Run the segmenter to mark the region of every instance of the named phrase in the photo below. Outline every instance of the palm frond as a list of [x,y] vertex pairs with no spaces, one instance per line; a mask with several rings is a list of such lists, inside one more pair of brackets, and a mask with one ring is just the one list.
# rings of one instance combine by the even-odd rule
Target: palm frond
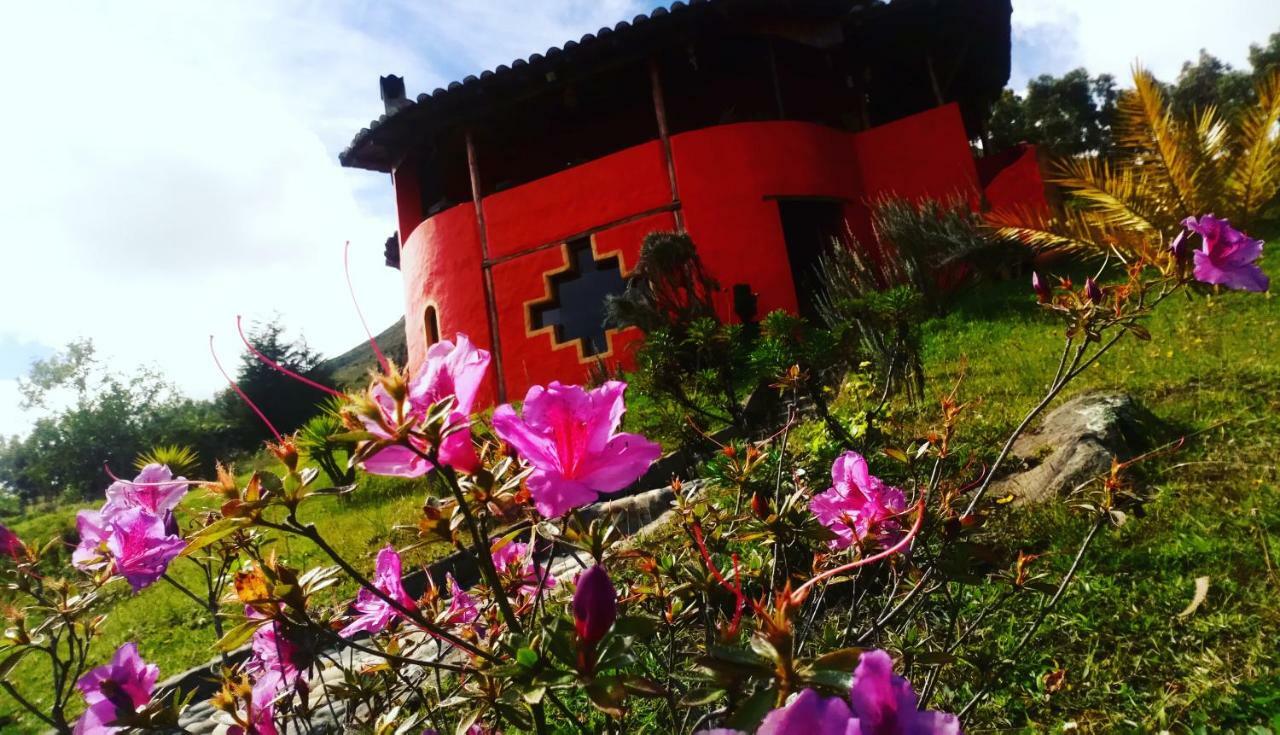
[[1124,154],[1124,163],[1145,169],[1150,185],[1175,202],[1178,214],[1203,212],[1207,198],[1201,190],[1199,158],[1191,141],[1191,134],[1175,116],[1158,81],[1142,67],[1134,69],[1134,89],[1120,94],[1116,109],[1116,123],[1113,127],[1114,138]]
[[1104,160],[1091,156],[1080,156],[1060,161],[1055,166],[1057,175],[1050,181],[1067,189],[1091,215],[1104,225],[1114,227],[1126,227],[1145,233],[1157,232],[1167,225],[1169,217],[1159,198],[1159,191],[1151,186],[1145,172],[1129,167],[1116,168]]
[[1227,190],[1236,204],[1237,211],[1233,213],[1241,226],[1247,225],[1249,220],[1280,191],[1280,69],[1275,69],[1257,84],[1258,103],[1244,111],[1239,126],[1238,153],[1233,160],[1226,183]]
[[1055,215],[1042,209],[1019,205],[990,211],[984,215],[985,224],[994,230],[998,237],[1019,241],[1041,253],[1054,253],[1093,257],[1116,253],[1126,258],[1145,249],[1150,239],[1128,227],[1107,225],[1087,210],[1068,208]]

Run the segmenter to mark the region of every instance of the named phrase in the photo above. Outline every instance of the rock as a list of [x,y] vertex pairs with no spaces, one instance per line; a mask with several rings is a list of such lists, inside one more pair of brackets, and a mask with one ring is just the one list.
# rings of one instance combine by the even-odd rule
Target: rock
[[1124,460],[1136,455],[1151,444],[1149,438],[1158,421],[1130,395],[1094,392],[1076,397],[1052,411],[1038,428],[1021,436],[1012,446],[1011,457],[1022,462],[1018,471],[994,483],[991,489],[994,497],[1013,495],[1016,503],[1035,503],[1066,495],[1090,480],[1109,471],[1113,457]]

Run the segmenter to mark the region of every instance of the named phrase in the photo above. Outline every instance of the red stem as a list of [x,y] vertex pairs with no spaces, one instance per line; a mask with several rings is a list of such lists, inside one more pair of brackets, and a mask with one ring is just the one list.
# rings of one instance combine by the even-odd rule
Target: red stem
[[237,330],[242,341],[251,353],[260,361],[285,375],[340,399],[345,397],[342,393],[303,376],[284,367],[264,354],[248,340],[243,330],[241,316],[237,315],[236,320]]
[[213,346],[213,335],[209,337],[210,351],[215,364],[232,389],[261,420],[267,427],[278,442],[283,442],[282,436],[266,416],[235,382],[224,369],[218,358]]
[[348,241],[344,244],[343,259],[344,271],[348,287],[356,312],[370,342],[372,348],[385,375],[390,373],[390,367],[387,359],[380,349],[370,329],[359,305],[351,279],[349,264],[349,250],[350,242]]
[[739,572],[739,556],[735,553],[731,555],[735,580],[735,584],[730,585],[720,572],[712,560],[704,540],[700,523],[694,521],[691,525],[691,530],[705,565],[717,582],[734,596],[735,600],[734,613],[726,633],[730,638],[736,634],[741,621],[745,600],[742,590],[742,584]]

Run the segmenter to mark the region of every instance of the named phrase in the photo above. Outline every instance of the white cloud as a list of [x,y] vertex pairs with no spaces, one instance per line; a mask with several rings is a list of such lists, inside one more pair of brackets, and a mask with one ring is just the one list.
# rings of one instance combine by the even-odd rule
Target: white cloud
[[1191,0],[1014,0],[1013,16],[1015,51],[1011,86],[1021,90],[1029,78],[1041,73],[1059,74],[1082,65],[1093,74],[1110,73],[1123,83],[1130,78],[1131,65],[1139,60],[1160,79],[1173,81],[1185,60],[1194,59],[1202,48],[1236,67],[1248,69],[1247,54],[1249,43],[1264,43],[1269,35],[1280,30],[1280,3],[1273,0],[1218,0],[1210,4]]
[[[619,20],[630,9],[624,0],[484,3],[455,0],[386,3],[232,2],[213,3],[103,2],[29,3],[9,8],[0,35],[0,80],[7,106],[0,128],[7,155],[0,183],[0,260],[6,279],[0,291],[0,336],[54,348],[80,336],[92,337],[105,357],[123,369],[153,363],[191,395],[207,395],[222,384],[206,352],[210,332],[226,359],[238,352],[233,318],[266,319],[276,314],[326,354],[338,354],[361,338],[360,326],[347,298],[341,267],[342,242],[352,240],[352,277],[374,329],[393,321],[402,311],[400,276],[381,264],[381,242],[395,228],[391,189],[385,175],[341,170],[335,159],[353,133],[381,112],[376,79],[384,73],[405,74],[411,89],[430,88]],[[17,413],[14,381],[0,381],[0,433],[23,429],[30,418]]]

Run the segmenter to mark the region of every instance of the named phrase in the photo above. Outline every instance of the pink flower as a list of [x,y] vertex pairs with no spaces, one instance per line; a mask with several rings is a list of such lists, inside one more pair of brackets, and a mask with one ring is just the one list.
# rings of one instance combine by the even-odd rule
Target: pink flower
[[[452,396],[455,400],[438,452],[439,463],[464,471],[476,470],[477,462],[469,427],[469,418],[479,387],[483,382],[490,359],[490,352],[475,348],[467,336],[459,332],[456,345],[448,340],[437,342],[428,350],[421,374],[410,383],[406,403],[401,407],[380,383],[373,388],[372,397],[381,415],[377,418],[362,416],[361,421],[369,432],[384,440],[394,440],[396,429],[407,424],[416,425],[424,420],[432,406]],[[413,449],[401,444],[389,445],[362,462],[365,470],[373,474],[418,478],[435,468],[418,453],[429,454],[431,448],[425,439],[414,435],[404,439],[413,445]]]
[[554,577],[543,572],[528,556],[529,547],[527,543],[510,542],[491,552],[493,561],[498,572],[502,577],[521,580],[516,593],[523,598],[531,597],[537,593],[540,581],[544,589],[554,588],[557,583]]
[[146,465],[133,482],[123,480],[112,483],[106,491],[107,501],[101,511],[102,515],[109,518],[119,512],[132,508],[142,508],[155,515],[164,515],[173,511],[186,493],[189,484],[184,477],[174,478],[171,471],[167,466],[153,463]]
[[[836,697],[824,697],[809,688],[803,691],[785,706],[774,710],[765,717],[755,735],[961,735],[959,720],[954,715],[918,709],[918,699],[908,681],[892,673],[892,659],[883,650],[871,650],[862,654],[854,674],[848,703]],[[735,730],[717,729],[702,731],[697,735],[746,735]]]
[[872,650],[863,653],[854,673],[850,696],[853,713],[860,725],[859,735],[960,735],[960,724],[956,715],[918,710],[918,699],[909,682],[904,678],[893,674],[893,661],[884,650]]
[[509,404],[500,406],[493,415],[493,430],[535,468],[526,482],[538,511],[543,517],[556,517],[596,500],[598,494],[617,492],[638,479],[660,455],[660,446],[636,434],[617,433],[625,408],[623,399],[626,383],[611,381],[589,393],[579,386],[566,386],[554,381],[545,388],[535,385],[525,394],[522,419]]
[[99,511],[83,510],[77,513],[76,520],[77,530],[80,540],[72,555],[72,563],[76,568],[87,571],[99,569],[107,564],[105,543],[109,533],[109,526]]
[[155,683],[159,675],[159,666],[145,663],[141,658],[135,643],[130,642],[119,647],[109,663],[92,669],[75,683],[87,703],[87,710],[76,723],[74,730],[75,735],[105,735],[123,731],[125,726],[115,727],[112,723],[128,718],[150,702]]
[[0,522],[0,554],[10,556],[16,560],[25,554],[25,549],[21,540],[13,531]]
[[851,719],[850,707],[841,699],[834,697],[823,697],[811,689],[806,689],[784,706],[769,713],[757,731],[757,735],[859,735],[856,721]]
[[600,565],[594,565],[579,575],[575,592],[572,601],[572,612],[578,637],[585,645],[591,645],[601,640],[609,631],[617,617],[617,592],[605,570]]
[[[270,621],[255,630],[251,642],[251,655],[245,666],[245,671],[250,677],[252,688],[248,718],[253,725],[247,732],[242,728],[235,729],[246,735],[277,735],[274,723],[274,705],[283,696],[298,692],[304,695],[308,689],[304,674],[309,665],[305,651],[288,633],[285,627],[278,621]],[[250,618],[263,618],[263,614],[247,606],[244,613]]]
[[810,509],[822,524],[837,535],[828,543],[832,549],[843,549],[869,536],[891,535],[900,531],[900,525],[895,518],[906,509],[906,500],[901,490],[884,484],[880,479],[870,475],[868,466],[864,458],[856,452],[848,451],[838,458],[832,466],[833,486],[812,499]]
[[[370,590],[362,588],[358,593],[354,606],[359,615],[338,634],[344,637],[350,637],[359,632],[377,633],[382,631],[395,619],[404,615]],[[388,545],[379,551],[376,561],[374,577],[372,581],[375,587],[407,609],[414,609],[415,605],[412,598],[403,587],[401,558],[392,546]]]
[[1226,286],[1233,289],[1262,292],[1269,288],[1269,279],[1256,264],[1262,253],[1263,241],[1250,238],[1230,225],[1227,220],[1217,218],[1210,213],[1199,218],[1189,217],[1183,222],[1184,227],[1200,235],[1202,239],[1202,247],[1194,252],[1194,277],[1201,282]]
[[1033,271],[1031,281],[1033,290],[1037,297],[1038,301],[1043,302],[1049,301],[1052,297],[1052,290],[1044,281],[1037,272]]
[[465,625],[473,622],[478,618],[479,614],[477,603],[467,592],[460,587],[451,573],[446,575],[451,597],[449,606],[445,613],[443,622],[452,625]]
[[96,570],[110,564],[112,572],[123,576],[135,592],[152,584],[164,574],[168,566],[185,548],[186,542],[179,536],[169,533],[164,518],[136,507],[115,513],[109,520],[95,511],[80,511],[77,515],[77,526],[81,539],[72,557],[73,566],[85,570]]

